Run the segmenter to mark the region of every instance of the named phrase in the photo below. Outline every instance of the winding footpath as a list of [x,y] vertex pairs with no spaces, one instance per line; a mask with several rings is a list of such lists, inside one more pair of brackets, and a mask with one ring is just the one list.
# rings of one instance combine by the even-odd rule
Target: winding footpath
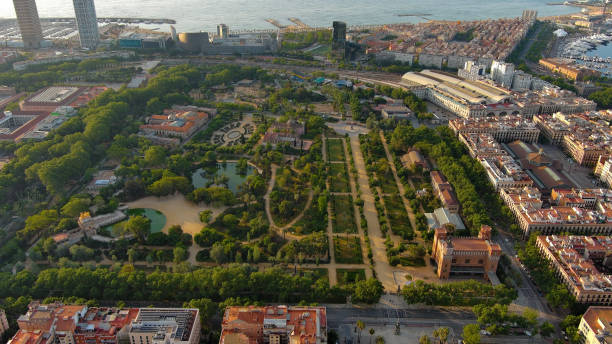
[[310,189],[307,201],[305,206],[298,216],[297,216],[291,221],[287,224],[281,227],[276,225],[274,221],[271,213],[270,200],[270,195],[275,186],[276,178],[276,173],[278,166],[272,163],[271,168],[271,173],[270,182],[266,194],[264,195],[266,215],[270,224],[270,229],[275,231],[282,235],[286,238],[293,240],[299,240],[300,236],[295,235],[291,233],[284,232],[291,227],[297,222],[304,216],[305,212],[311,205],[313,198],[314,194],[312,189]]

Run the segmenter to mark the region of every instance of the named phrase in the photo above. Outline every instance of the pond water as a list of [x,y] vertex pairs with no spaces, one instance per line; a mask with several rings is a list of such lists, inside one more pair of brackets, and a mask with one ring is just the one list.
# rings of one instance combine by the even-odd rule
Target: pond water
[[232,192],[237,193],[238,189],[238,186],[245,182],[248,176],[254,174],[254,167],[248,164],[246,170],[246,174],[240,174],[237,168],[237,162],[228,162],[224,164],[218,163],[216,167],[206,168],[201,168],[195,171],[192,177],[192,185],[196,188],[208,187],[210,183],[214,183],[215,177],[225,175],[228,179],[227,186]]
[[[161,212],[157,210],[148,208],[136,208],[132,209],[125,210],[126,215],[130,216],[134,216],[138,215],[143,216],[151,220],[150,231],[152,233],[161,232],[164,227],[166,223],[166,216]],[[122,225],[128,221],[128,218],[120,222],[102,227],[102,231],[108,231],[112,236],[113,230],[112,232],[113,227]]]

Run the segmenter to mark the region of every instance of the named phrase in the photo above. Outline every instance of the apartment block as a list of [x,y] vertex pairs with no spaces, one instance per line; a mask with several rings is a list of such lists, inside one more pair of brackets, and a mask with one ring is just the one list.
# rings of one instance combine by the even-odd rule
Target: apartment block
[[533,83],[534,77],[530,74],[520,71],[516,71],[513,76],[511,89],[514,90],[523,91],[527,90],[532,89],[534,88]]
[[492,135],[488,133],[462,133],[458,135],[458,140],[465,144],[471,157],[476,158],[494,157],[507,154],[503,149],[500,144],[496,141]]
[[507,116],[503,117],[491,117],[463,119],[465,118],[454,119],[449,121],[449,127],[454,131],[456,135],[479,134],[490,134],[498,143],[509,142],[519,140],[530,143],[537,142],[540,132],[533,122],[527,120],[521,116]]
[[595,102],[578,96],[573,92],[566,90],[562,90],[557,87],[544,86],[541,90],[535,91],[517,92],[513,93],[515,103],[521,107],[523,115],[530,118],[538,114],[552,114],[559,112],[569,114],[586,112],[591,111],[595,111],[597,106]]
[[533,117],[533,121],[536,125],[541,131],[542,135],[550,142],[554,145],[561,145],[563,142],[566,135],[570,133],[570,130],[568,126],[549,115],[541,114],[543,115],[537,115]]
[[612,233],[612,220],[611,191],[607,189],[591,189],[584,193],[574,193],[578,197],[585,195],[595,195],[598,199],[593,208],[577,207],[572,203],[564,205],[553,205],[547,208],[543,207],[542,193],[535,188],[526,187],[521,189],[500,189],[500,195],[513,214],[525,237],[536,231],[546,235],[564,232],[569,232],[587,235],[608,235]]
[[127,332],[130,344],[199,344],[201,333],[201,326],[199,313],[199,309],[167,308],[140,308],[138,315],[128,326]]
[[597,166],[595,170],[595,175],[599,176],[600,180],[608,185],[608,187],[612,187],[612,158],[606,158],[600,157]]
[[588,129],[582,127],[582,130],[570,133],[564,137],[563,145],[565,149],[579,165],[588,166],[595,166],[600,156],[609,156],[612,151],[610,144],[610,135],[600,136],[594,134],[588,135]]
[[[405,23],[384,25],[386,26],[371,29],[366,32],[350,32],[352,39],[361,45],[366,47],[366,53],[376,55],[391,55],[387,53],[408,54],[416,56],[420,65],[440,68],[445,64],[450,68],[456,69],[464,67],[464,63],[471,60],[488,68],[494,60],[502,61],[506,59],[517,44],[526,34],[533,22],[519,18],[503,18],[505,19],[454,22],[446,21],[435,21],[413,24]],[[467,42],[461,42],[454,39],[456,33],[472,31],[474,37]],[[384,39],[391,33],[398,38],[393,40]],[[414,42],[420,42],[419,46],[415,46]]]
[[446,279],[453,275],[478,275],[483,277],[492,281],[498,281],[495,274],[502,251],[499,245],[491,242],[491,227],[483,225],[477,238],[467,237],[455,237],[445,228],[436,228],[435,233],[432,250],[432,258],[437,262],[437,274],[439,278]]
[[611,265],[612,261],[609,253],[612,249],[612,238],[605,236],[561,236],[552,235],[548,236],[538,236],[536,244],[541,253],[549,261],[557,276],[565,285],[579,303],[608,306],[612,304],[612,276],[606,273],[599,272],[605,267],[606,271]]
[[591,344],[612,343],[612,307],[600,306],[590,306],[582,317],[578,329],[585,344]]
[[13,344],[116,344],[129,342],[133,344],[198,344],[200,337],[200,322],[198,309],[136,308],[123,309],[107,307],[89,307],[85,305],[65,305],[59,302],[45,304],[35,301],[28,305],[28,312],[18,318],[19,331],[8,343]]
[[464,67],[458,70],[458,76],[472,81],[477,80],[485,79],[487,66],[478,63],[471,60],[465,62]]
[[226,308],[222,322],[222,330],[219,344],[255,343],[278,344],[284,343],[297,344],[327,344],[327,320],[325,307],[285,306],[235,306]]
[[128,336],[127,331],[127,325],[140,313],[138,308],[121,309],[104,307],[94,307],[88,309],[86,314],[81,318],[74,329],[72,334],[75,344],[119,344],[119,340],[127,341]]
[[[595,112],[590,112],[578,114],[564,114],[559,112],[552,115],[540,115],[534,116],[534,122],[542,131],[546,138],[554,144],[560,145],[578,164],[586,166],[595,166],[602,157],[606,158],[612,154],[612,133],[608,124],[607,113]],[[595,174],[600,175],[600,170]]]
[[529,187],[533,185],[533,181],[529,176],[513,158],[506,154],[486,157],[479,157],[478,160],[484,168],[487,174],[489,180],[497,191],[503,188],[516,188]]
[[514,72],[514,64],[501,61],[493,61],[491,68],[491,79],[502,86],[509,89],[512,85]]

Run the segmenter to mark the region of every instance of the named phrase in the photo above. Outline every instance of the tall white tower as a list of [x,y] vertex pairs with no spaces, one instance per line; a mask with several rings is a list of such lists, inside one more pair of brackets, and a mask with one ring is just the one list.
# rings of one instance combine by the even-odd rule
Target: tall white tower
[[79,34],[81,48],[95,49],[99,42],[99,36],[97,18],[95,8],[94,0],[73,0],[77,25]]

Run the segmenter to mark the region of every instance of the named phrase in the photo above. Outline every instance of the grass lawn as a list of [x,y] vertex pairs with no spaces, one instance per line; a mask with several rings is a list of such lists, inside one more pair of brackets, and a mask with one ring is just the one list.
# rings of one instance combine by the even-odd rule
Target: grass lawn
[[308,51],[313,55],[316,56],[327,56],[328,52],[330,52],[331,48],[331,46],[329,45],[323,45],[313,50]]
[[350,284],[359,281],[365,280],[365,269],[337,269],[337,276],[338,284],[341,285]]
[[410,223],[409,218],[403,203],[401,199],[396,193],[392,195],[383,197],[385,206],[388,216],[391,227],[392,232],[397,235],[401,236],[404,240],[412,240],[414,236],[414,233]]
[[423,257],[400,257],[400,265],[405,266],[422,267],[426,265]]
[[331,192],[340,192],[344,193],[346,192],[350,192],[350,188],[346,166],[347,165],[343,163],[341,164],[334,163],[330,165],[329,173],[330,177],[330,186]]
[[357,237],[348,237],[335,236],[333,240],[334,240],[334,251],[336,263],[343,264],[363,264],[362,250],[361,252],[360,239]]
[[357,229],[355,221],[354,210],[351,196],[343,196],[333,195],[331,196],[333,216],[332,218],[333,232],[338,233],[357,233]]
[[342,139],[328,139],[327,142],[327,146],[328,160],[331,161],[345,161],[344,148],[343,149]]

